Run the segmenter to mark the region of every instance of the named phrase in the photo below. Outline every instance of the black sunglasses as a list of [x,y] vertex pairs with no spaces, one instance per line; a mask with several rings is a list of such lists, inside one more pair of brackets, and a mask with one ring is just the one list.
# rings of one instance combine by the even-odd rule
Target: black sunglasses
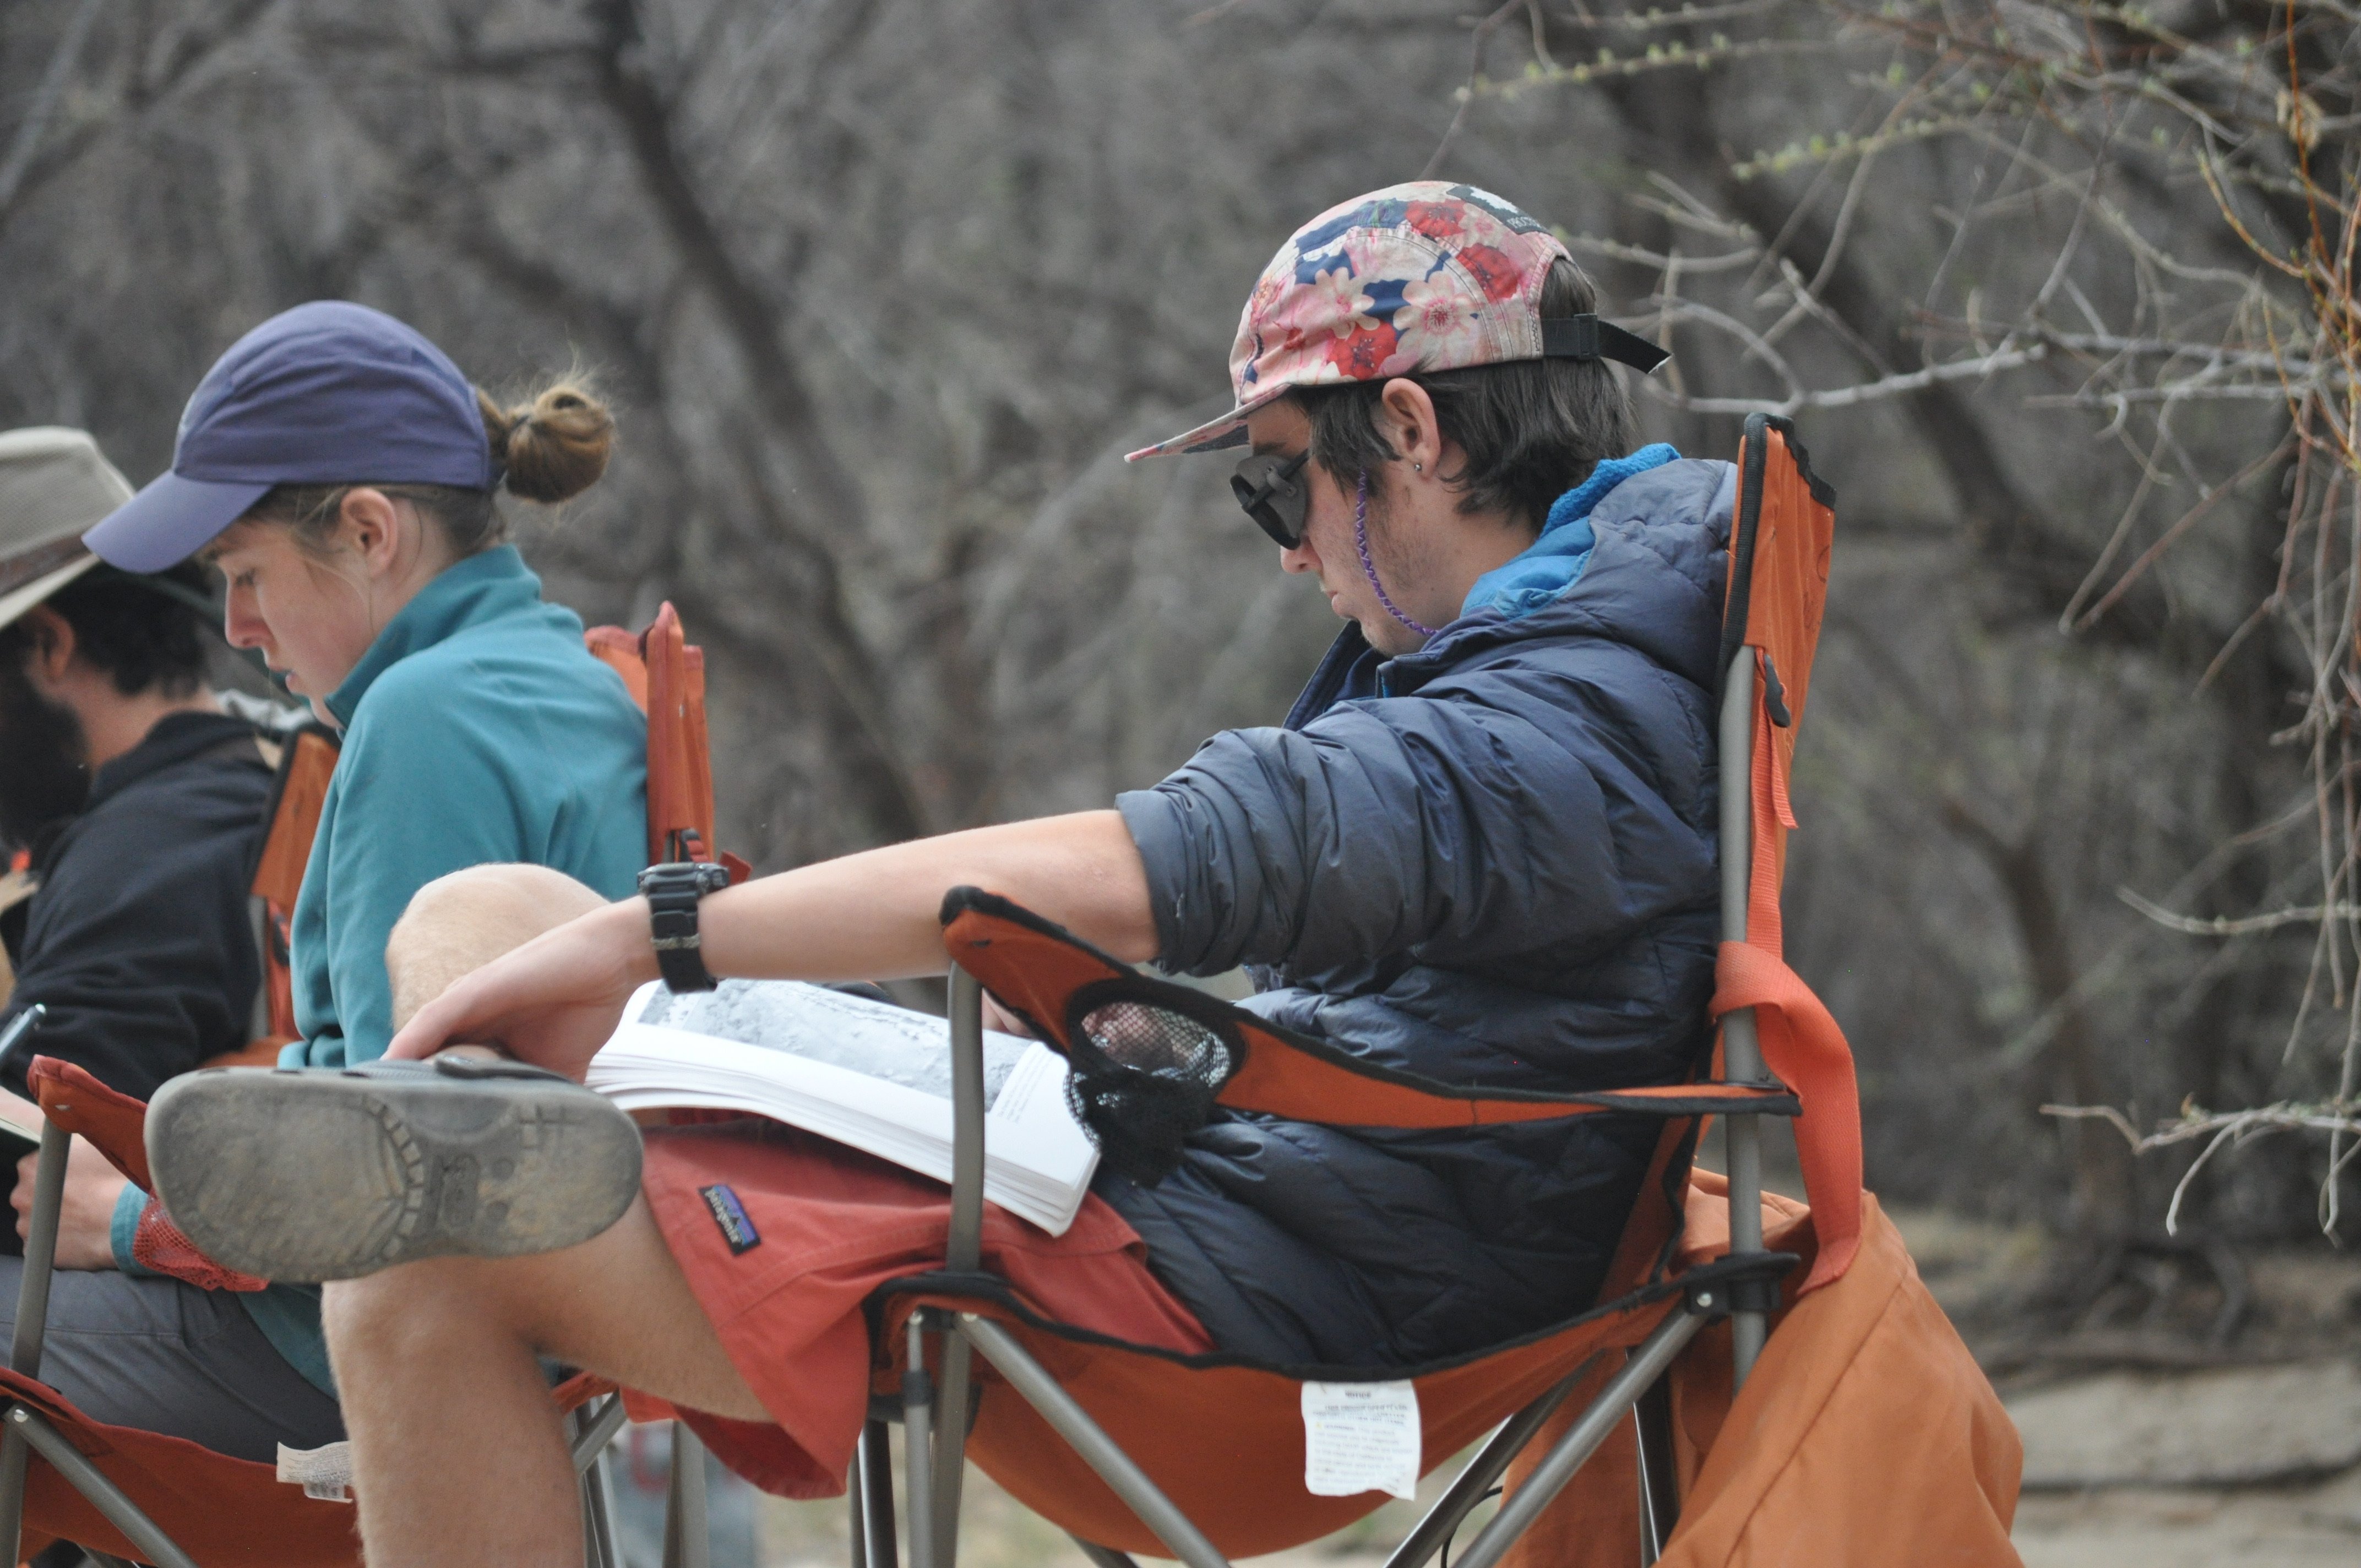
[[1300,475],[1310,456],[1309,451],[1289,457],[1276,454],[1249,455],[1237,465],[1229,484],[1241,507],[1263,532],[1285,550],[1301,546],[1309,507],[1308,487]]

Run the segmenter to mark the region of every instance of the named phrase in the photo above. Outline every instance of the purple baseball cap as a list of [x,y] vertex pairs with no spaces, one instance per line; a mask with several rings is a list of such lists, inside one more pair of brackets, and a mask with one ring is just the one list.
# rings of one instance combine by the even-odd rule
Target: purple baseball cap
[[235,343],[202,378],[181,419],[171,467],[82,536],[91,552],[121,569],[144,573],[162,570],[192,555],[235,522],[278,484],[408,483],[489,489],[500,480],[473,386],[446,356],[412,328],[380,312],[347,302],[316,302],[274,315]]

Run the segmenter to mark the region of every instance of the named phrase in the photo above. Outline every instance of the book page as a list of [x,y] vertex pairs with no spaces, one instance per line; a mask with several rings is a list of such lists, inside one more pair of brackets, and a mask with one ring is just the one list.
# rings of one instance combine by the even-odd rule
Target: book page
[[[673,997],[657,982],[635,993],[614,1036],[592,1060],[585,1081],[628,1113],[696,1107],[749,1113],[808,1131],[942,1181],[950,1179],[954,1124],[949,1025],[943,1019],[801,982],[730,981],[716,992]],[[1071,1224],[1096,1166],[1099,1151],[1068,1108],[1065,1058],[1038,1042],[989,1031],[984,1036],[986,1198],[1055,1235]]]
[[0,1151],[11,1157],[25,1152],[18,1143],[38,1147],[46,1123],[43,1114],[36,1104],[10,1091],[0,1090],[0,1145],[5,1145]]
[[[675,994],[658,983],[633,1016],[635,1022],[800,1056],[948,1100],[952,1092],[948,1023],[939,1017],[805,982],[725,980],[712,992]],[[983,1051],[985,1105],[990,1110],[1031,1041],[985,1030]]]

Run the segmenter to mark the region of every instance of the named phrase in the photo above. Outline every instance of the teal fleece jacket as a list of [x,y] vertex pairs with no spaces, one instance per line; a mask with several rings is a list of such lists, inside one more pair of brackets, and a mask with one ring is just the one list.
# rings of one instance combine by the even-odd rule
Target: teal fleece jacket
[[[388,624],[325,705],[345,734],[292,920],[291,965],[296,1022],[303,1037],[284,1049],[281,1066],[335,1067],[380,1058],[393,1034],[385,948],[391,928],[419,887],[453,871],[488,862],[530,862],[558,869],[612,899],[631,894],[645,854],[645,721],[617,674],[586,652],[579,618],[542,599],[540,580],[507,545],[457,562],[432,580]],[[271,1343],[314,1384],[333,1393],[319,1325],[317,1288],[279,1287],[240,1298]],[[141,1194],[126,1193],[115,1214],[115,1253],[126,1271]]]

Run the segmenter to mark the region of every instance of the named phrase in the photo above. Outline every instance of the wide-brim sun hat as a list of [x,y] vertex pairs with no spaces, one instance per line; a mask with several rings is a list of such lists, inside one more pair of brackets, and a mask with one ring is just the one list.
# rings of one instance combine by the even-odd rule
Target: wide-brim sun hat
[[1243,311],[1230,361],[1235,404],[1226,413],[1127,456],[1127,461],[1242,445],[1249,415],[1297,387],[1367,380],[1543,357],[1609,358],[1651,372],[1669,356],[1665,350],[1591,313],[1544,321],[1539,301],[1551,268],[1569,253],[1546,226],[1499,196],[1471,185],[1417,181],[1384,188],[1332,207],[1296,231],[1265,269]]
[[81,534],[131,497],[133,488],[85,431],[41,425],[0,433],[0,626],[4,628],[100,563],[82,542]]
[[483,489],[500,478],[473,386],[445,355],[414,329],[381,312],[346,302],[317,302],[285,311],[254,328],[228,349],[200,381],[181,420],[171,466],[83,535],[89,549],[118,568],[143,574],[162,570],[200,551],[280,484],[420,483]]

